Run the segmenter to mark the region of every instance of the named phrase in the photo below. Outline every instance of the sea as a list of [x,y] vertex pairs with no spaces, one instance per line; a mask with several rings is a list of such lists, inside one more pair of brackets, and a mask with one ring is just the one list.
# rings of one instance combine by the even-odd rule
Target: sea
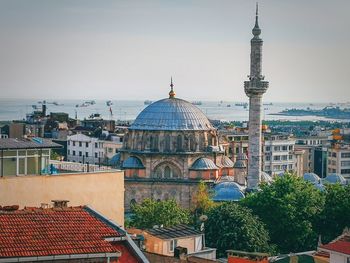
[[[130,100],[112,100],[109,107],[106,100],[95,100],[95,104],[91,105],[82,100],[62,100],[56,101],[50,100],[46,100],[47,109],[47,113],[54,112],[67,112],[72,119],[77,115],[78,119],[88,118],[91,114],[99,113],[105,119],[111,119],[125,121],[133,121],[141,111],[147,106],[144,101]],[[201,101],[201,105],[197,105],[207,116],[210,119],[225,121],[247,121],[248,117],[249,109],[236,104],[243,102],[227,101]],[[314,116],[292,116],[272,115],[286,109],[296,108],[297,109],[321,109],[330,105],[323,103],[264,103],[263,108],[263,120],[286,120],[297,121],[308,120],[315,121],[319,120],[338,121],[344,122],[350,120],[338,120]],[[25,99],[0,99],[0,121],[19,120],[25,119],[26,115],[34,111],[36,107],[41,110],[42,101]]]

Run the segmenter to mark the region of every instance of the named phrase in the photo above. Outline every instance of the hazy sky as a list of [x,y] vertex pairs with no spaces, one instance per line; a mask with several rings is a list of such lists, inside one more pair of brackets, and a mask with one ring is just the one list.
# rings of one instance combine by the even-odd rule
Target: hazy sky
[[[175,90],[178,97],[194,100],[247,100],[242,86],[249,73],[249,61],[251,30],[254,24],[255,1],[247,0],[138,0],[91,1],[87,0],[0,0],[0,98],[75,99],[154,99],[166,97],[169,90],[170,75],[174,78]],[[265,101],[300,102],[327,102],[350,101],[350,0],[264,0],[259,3],[260,16],[259,20],[264,42],[263,53],[263,73],[270,82],[270,87],[265,96]]]

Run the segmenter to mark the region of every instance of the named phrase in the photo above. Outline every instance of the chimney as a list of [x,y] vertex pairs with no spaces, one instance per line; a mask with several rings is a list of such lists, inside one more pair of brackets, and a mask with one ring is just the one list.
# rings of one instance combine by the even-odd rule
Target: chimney
[[53,207],[56,208],[66,208],[69,201],[70,200],[51,200],[53,203]]
[[188,252],[187,248],[178,246],[174,250],[174,257],[181,260],[186,260]]

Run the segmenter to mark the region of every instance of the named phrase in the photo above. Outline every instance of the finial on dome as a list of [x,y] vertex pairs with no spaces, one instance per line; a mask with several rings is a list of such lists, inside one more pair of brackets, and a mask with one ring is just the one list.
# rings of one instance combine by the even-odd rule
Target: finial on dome
[[261,29],[259,28],[258,19],[258,1],[256,4],[256,14],[255,25],[252,31],[253,35],[256,37],[258,37],[261,33]]
[[174,87],[172,78],[171,76],[171,84],[170,85],[171,89],[169,93],[169,98],[174,98],[176,94],[173,89],[173,85]]

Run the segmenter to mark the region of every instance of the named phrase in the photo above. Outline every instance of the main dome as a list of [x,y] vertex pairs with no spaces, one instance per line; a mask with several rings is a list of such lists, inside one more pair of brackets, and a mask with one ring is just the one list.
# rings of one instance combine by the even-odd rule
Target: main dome
[[208,119],[202,111],[191,103],[181,99],[172,97],[157,101],[146,107],[137,117],[129,129],[130,130],[160,130],[167,131],[190,130],[212,130],[214,128]]

